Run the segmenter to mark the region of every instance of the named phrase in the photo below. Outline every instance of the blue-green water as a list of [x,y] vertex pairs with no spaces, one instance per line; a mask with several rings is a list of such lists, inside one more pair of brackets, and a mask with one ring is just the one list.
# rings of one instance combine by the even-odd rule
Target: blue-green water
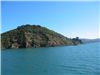
[[92,43],[90,44],[84,44],[76,46],[69,46],[57,47],[41,48],[37,48],[21,49],[16,49],[2,50],[1,53],[2,58],[1,61],[2,62],[1,67],[2,65],[1,69],[2,75],[100,75],[100,50],[99,43]]

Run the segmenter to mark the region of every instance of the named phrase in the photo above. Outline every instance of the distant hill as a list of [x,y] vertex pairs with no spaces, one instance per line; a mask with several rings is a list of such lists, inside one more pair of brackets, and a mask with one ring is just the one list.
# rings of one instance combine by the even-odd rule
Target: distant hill
[[81,39],[83,43],[91,43],[96,42],[100,42],[100,38],[96,38],[98,39]]
[[75,45],[80,44],[82,43],[80,39],[79,41],[79,38],[76,38],[70,39],[60,34],[45,27],[43,27],[39,25],[31,25],[27,24],[27,25],[18,26],[17,28],[1,34],[1,48],[24,48],[39,47],[49,47],[54,46],[69,45]]

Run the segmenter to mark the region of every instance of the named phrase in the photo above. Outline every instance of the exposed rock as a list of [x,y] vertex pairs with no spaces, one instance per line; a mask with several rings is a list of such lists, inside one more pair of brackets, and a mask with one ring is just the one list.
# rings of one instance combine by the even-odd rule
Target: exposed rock
[[19,44],[17,43],[12,43],[11,49],[12,48],[19,48]]

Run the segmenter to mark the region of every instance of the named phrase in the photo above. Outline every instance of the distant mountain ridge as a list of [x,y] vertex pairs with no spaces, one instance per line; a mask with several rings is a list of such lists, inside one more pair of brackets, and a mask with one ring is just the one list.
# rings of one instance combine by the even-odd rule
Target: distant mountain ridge
[[74,45],[81,44],[82,42],[78,37],[76,38],[70,39],[60,34],[45,27],[43,27],[39,25],[33,25],[28,24],[20,26],[19,26],[15,29],[9,31],[1,34],[1,48],[24,48],[39,47],[50,47],[54,46],[69,45]]
[[81,39],[83,43],[91,43],[96,42],[100,42],[100,38],[96,38],[98,39]]

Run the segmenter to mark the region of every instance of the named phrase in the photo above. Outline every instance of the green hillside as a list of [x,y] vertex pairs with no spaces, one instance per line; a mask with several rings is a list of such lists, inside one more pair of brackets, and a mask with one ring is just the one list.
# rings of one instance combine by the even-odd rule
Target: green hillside
[[79,38],[70,39],[58,33],[48,29],[48,28],[40,26],[41,25],[31,25],[27,24],[27,25],[18,26],[16,29],[12,30],[9,31],[1,34],[1,48],[27,48],[36,47],[34,48],[39,47],[50,47],[54,46],[69,45],[76,45],[82,43],[80,39],[79,41]]

